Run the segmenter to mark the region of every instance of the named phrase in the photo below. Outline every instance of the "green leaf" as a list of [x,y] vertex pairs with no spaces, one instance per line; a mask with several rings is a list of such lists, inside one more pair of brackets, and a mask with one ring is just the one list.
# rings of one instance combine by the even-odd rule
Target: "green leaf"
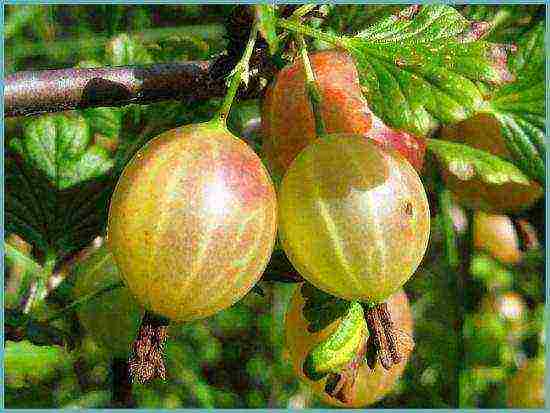
[[435,155],[447,172],[464,181],[475,179],[487,184],[500,185],[511,183],[524,186],[530,186],[530,179],[524,173],[511,163],[484,151],[478,150],[466,145],[441,140],[431,139],[427,139],[427,148]]
[[54,187],[61,190],[69,188],[82,182],[105,174],[113,165],[106,152],[91,142],[90,129],[85,118],[77,115],[56,115],[41,117],[27,124],[24,130],[24,135],[23,139],[12,142],[13,147],[19,154],[27,159],[38,171],[42,172]]
[[97,235],[103,224],[110,189],[114,183],[111,174],[114,163],[113,158],[105,148],[93,143],[89,125],[86,118],[75,112],[41,117],[30,120],[23,128],[22,136],[8,138],[8,146],[6,156],[6,229],[21,236],[43,253],[50,251],[62,256],[75,250],[89,242],[92,237]]
[[312,380],[318,381],[330,372],[337,372],[339,368],[343,367],[355,357],[359,348],[364,341],[366,329],[366,324],[364,316],[363,308],[359,302],[349,303],[346,313],[343,316],[337,328],[327,339],[320,343],[311,350],[304,361],[303,370],[306,376]]
[[329,325],[344,315],[350,306],[350,302],[341,299],[326,293],[318,289],[307,283],[304,283],[301,288],[301,292],[305,300],[303,311],[304,318],[308,321],[308,331],[312,333],[321,331]]
[[511,66],[517,74],[518,81],[499,89],[490,102],[490,109],[500,123],[503,136],[516,165],[533,179],[544,185],[545,179],[545,157],[546,153],[545,138],[545,110],[544,31],[544,27],[541,23],[523,37],[518,45],[518,52],[511,62]]
[[82,111],[82,114],[90,127],[90,132],[95,143],[109,152],[114,152],[118,145],[119,136],[121,131],[122,125],[123,110],[119,108],[100,107],[98,108],[91,108]]
[[513,72],[517,74],[518,79],[530,78],[534,81],[544,80],[545,76],[544,68],[545,60],[545,46],[544,37],[545,33],[544,22],[541,22],[536,25],[527,33],[522,36],[518,39],[516,53],[512,54],[510,58],[510,67]]
[[259,4],[254,6],[255,8],[256,16],[259,26],[259,31],[261,35],[268,43],[270,52],[272,55],[276,53],[278,49],[278,38],[276,32],[276,14],[274,5],[266,4]]
[[403,11],[399,15],[387,18],[354,37],[343,37],[339,43],[355,58],[362,89],[375,114],[383,119],[390,126],[420,135],[425,135],[441,123],[454,123],[467,118],[484,106],[483,96],[475,83],[479,81],[501,84],[512,79],[506,67],[502,47],[475,38],[470,30],[470,23],[452,7],[443,5],[422,6],[416,15],[417,5]]
[[107,62],[112,66],[120,66],[152,63],[151,57],[143,44],[136,39],[126,34],[121,34],[110,41],[106,47]]
[[66,367],[70,362],[70,358],[67,352],[63,348],[50,346],[36,346],[27,341],[16,342],[8,341],[5,344],[4,360],[6,384],[12,387],[20,388],[52,377],[55,372]]

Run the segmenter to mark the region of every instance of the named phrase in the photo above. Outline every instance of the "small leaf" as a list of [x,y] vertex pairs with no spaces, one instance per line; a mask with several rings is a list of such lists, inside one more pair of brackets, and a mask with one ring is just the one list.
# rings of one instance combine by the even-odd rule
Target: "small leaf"
[[333,322],[344,315],[348,309],[350,304],[349,302],[336,297],[319,290],[308,283],[304,283],[300,289],[305,300],[303,311],[304,318],[308,321],[308,331],[312,333],[321,331]]
[[325,340],[316,346],[310,351],[305,360],[303,366],[303,370],[306,376],[312,380],[318,381],[330,372],[338,372],[338,369],[343,367],[355,357],[360,346],[363,343],[366,330],[366,324],[363,309],[359,302],[348,303],[347,311],[342,317],[335,331]]
[[500,84],[510,81],[512,77],[506,68],[506,51],[503,47],[480,40],[472,34],[471,24],[452,7],[443,5],[413,6],[412,7],[383,20],[354,37],[343,37],[339,43],[353,55],[358,69],[362,89],[375,114],[382,118],[389,126],[419,135],[425,135],[441,123],[454,123],[469,117],[484,106],[483,96],[475,83],[480,81]]
[[253,6],[255,7],[256,17],[259,23],[259,31],[261,35],[268,43],[270,52],[272,55],[276,53],[278,49],[278,38],[276,32],[276,19],[275,6],[268,4],[260,4]]
[[67,352],[63,348],[50,346],[36,346],[27,341],[16,342],[8,341],[5,344],[4,360],[6,384],[12,387],[18,388],[27,386],[32,383],[37,383],[51,377],[57,371],[67,367],[70,362],[70,358]]

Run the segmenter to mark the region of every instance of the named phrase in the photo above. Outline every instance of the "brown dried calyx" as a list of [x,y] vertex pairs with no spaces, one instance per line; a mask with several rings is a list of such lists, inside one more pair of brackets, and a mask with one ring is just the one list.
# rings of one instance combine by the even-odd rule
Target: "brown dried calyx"
[[356,356],[338,373],[330,373],[327,379],[325,387],[325,392],[345,404],[350,403],[355,397],[356,388],[355,384],[359,369],[364,362],[367,354],[367,341],[365,336],[358,349]]
[[164,363],[164,352],[167,335],[168,323],[166,319],[160,318],[146,312],[143,319],[136,338],[133,344],[132,352],[128,364],[131,381],[143,384],[157,378],[164,380],[166,379],[166,371]]
[[380,363],[386,370],[390,370],[393,366],[399,364],[414,349],[414,340],[410,335],[395,326],[386,302],[369,308],[365,308],[365,317],[370,335],[367,344],[367,364],[373,370],[378,358]]
[[365,336],[357,350],[356,356],[339,372],[329,374],[325,387],[325,392],[346,405],[355,399],[356,388],[355,383],[361,366],[366,362],[370,369],[374,369],[378,358],[383,368],[387,370],[407,359],[414,347],[414,342],[411,336],[403,330],[397,328],[392,320],[387,303],[383,303],[372,307],[364,306],[366,320],[369,334]]

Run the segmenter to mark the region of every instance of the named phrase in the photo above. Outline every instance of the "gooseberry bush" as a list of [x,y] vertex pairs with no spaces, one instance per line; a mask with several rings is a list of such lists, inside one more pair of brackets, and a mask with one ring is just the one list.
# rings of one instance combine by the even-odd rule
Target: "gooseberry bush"
[[334,407],[542,407],[544,403],[544,194],[545,183],[544,6],[326,5],[73,6],[13,5],[6,10],[5,237],[5,403],[7,407],[267,408]]

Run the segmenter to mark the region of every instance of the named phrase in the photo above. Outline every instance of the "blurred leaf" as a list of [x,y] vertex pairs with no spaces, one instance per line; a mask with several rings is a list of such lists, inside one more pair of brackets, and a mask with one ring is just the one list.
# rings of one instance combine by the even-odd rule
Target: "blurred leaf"
[[505,65],[502,47],[476,39],[477,35],[469,31],[470,23],[451,7],[444,5],[422,5],[416,15],[416,5],[404,10],[400,14],[383,20],[354,37],[343,38],[340,42],[355,59],[363,92],[376,115],[380,117],[390,126],[424,136],[440,123],[453,123],[467,118],[482,107],[484,98],[474,82],[479,81],[501,84],[512,79]]
[[300,289],[305,300],[303,311],[304,318],[309,322],[308,329],[309,332],[319,332],[335,321],[346,313],[352,303],[326,293],[314,287],[308,283],[304,283]]
[[496,288],[500,288],[507,289],[511,288],[513,280],[513,274],[504,266],[488,255],[479,253],[474,255],[471,260],[470,267],[470,271],[473,277],[482,281],[486,284],[487,289],[492,290]]
[[529,187],[530,182],[529,178],[514,165],[496,156],[490,154],[484,151],[478,150],[466,145],[440,140],[428,139],[428,149],[437,157],[445,171],[464,181],[475,179],[485,183],[494,185],[513,184]]
[[448,264],[451,268],[456,269],[460,263],[460,257],[457,242],[457,235],[454,228],[452,213],[452,199],[450,191],[446,190],[440,191],[439,198],[440,214],[438,215],[438,219],[442,228],[444,237],[444,244],[446,260]]
[[106,47],[107,62],[112,66],[120,66],[152,63],[152,59],[143,44],[138,41],[137,39],[126,34],[121,34],[110,41]]
[[46,322],[36,319],[32,316],[13,309],[5,309],[5,331],[6,335],[9,340],[18,342],[24,339],[33,344],[39,346],[50,346],[52,345],[66,347],[71,347],[75,344],[73,338],[66,332]]
[[67,409],[82,409],[103,408],[111,406],[111,392],[106,390],[97,390],[86,393],[81,397],[77,398],[63,406],[60,408]]
[[4,358],[5,374],[6,384],[12,387],[23,387],[27,385],[51,378],[54,373],[60,369],[65,368],[70,362],[70,358],[67,352],[62,348],[58,347],[38,346],[34,345],[27,341],[16,342],[8,341],[5,344]]
[[260,4],[253,6],[255,7],[256,17],[259,23],[259,31],[261,35],[268,43],[270,52],[272,55],[276,53],[278,48],[278,38],[276,32],[276,18],[275,5],[271,4]]
[[44,11],[43,9],[34,5],[23,5],[11,5],[6,8],[6,20],[4,26],[4,39],[8,40],[13,37],[19,35],[26,27],[34,22]]
[[544,185],[545,179],[545,156],[546,152],[545,139],[545,109],[544,32],[544,27],[542,22],[533,28],[533,30],[522,37],[518,45],[518,53],[511,62],[511,66],[517,74],[518,81],[505,86],[498,91],[490,102],[491,109],[500,122],[503,135],[516,164],[529,176]]

